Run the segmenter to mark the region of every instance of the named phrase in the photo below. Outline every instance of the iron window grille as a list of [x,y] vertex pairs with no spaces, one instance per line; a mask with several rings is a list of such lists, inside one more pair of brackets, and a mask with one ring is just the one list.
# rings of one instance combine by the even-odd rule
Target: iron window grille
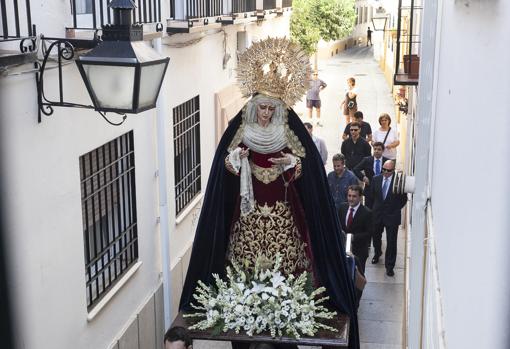
[[174,151],[175,194],[176,199],[176,215],[179,215],[182,211],[201,191],[201,171],[200,148],[200,110],[199,95],[172,109],[173,111]]
[[79,160],[80,166],[82,209],[85,258],[86,291],[87,309],[91,310],[115,284],[138,260],[138,246],[135,177],[135,167],[133,133],[131,131],[81,156]]

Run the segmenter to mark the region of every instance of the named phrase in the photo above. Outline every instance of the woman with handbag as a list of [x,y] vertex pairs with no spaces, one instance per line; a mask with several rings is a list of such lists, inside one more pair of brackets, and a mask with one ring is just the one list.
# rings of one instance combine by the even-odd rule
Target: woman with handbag
[[348,86],[345,92],[345,96],[344,100],[341,105],[343,109],[343,114],[346,120],[346,124],[350,123],[350,122],[354,121],[354,113],[358,110],[357,105],[357,89],[355,86],[355,78],[351,77],[347,79],[347,84]]
[[380,142],[384,144],[383,156],[391,160],[396,160],[397,148],[400,143],[398,133],[396,129],[390,126],[391,122],[390,116],[386,113],[382,113],[378,119],[380,126],[373,134],[372,140],[372,144],[376,142]]

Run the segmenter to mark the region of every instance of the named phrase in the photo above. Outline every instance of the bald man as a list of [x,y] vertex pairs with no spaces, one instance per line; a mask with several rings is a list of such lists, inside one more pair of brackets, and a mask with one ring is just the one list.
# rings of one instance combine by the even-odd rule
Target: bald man
[[386,229],[386,234],[387,244],[385,254],[385,260],[386,274],[389,276],[394,276],[394,269],[397,253],[397,245],[398,229],[401,222],[401,210],[405,205],[407,201],[407,194],[394,194],[392,190],[395,174],[395,162],[392,160],[387,160],[383,165],[382,171],[381,175],[374,176],[370,188],[373,201],[373,205],[372,212],[374,225],[373,236],[373,244],[375,252],[374,256],[372,260],[372,264],[377,264],[382,253],[381,245],[381,241],[383,230]]

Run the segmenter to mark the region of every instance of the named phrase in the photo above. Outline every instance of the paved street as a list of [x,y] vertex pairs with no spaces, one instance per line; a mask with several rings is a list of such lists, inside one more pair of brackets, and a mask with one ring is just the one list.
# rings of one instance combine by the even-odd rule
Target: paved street
[[[393,117],[393,102],[390,90],[378,65],[372,57],[371,49],[364,47],[351,49],[327,60],[319,61],[319,77],[327,83],[328,87],[321,93],[322,105],[322,118],[323,127],[314,127],[315,134],[325,140],[329,154],[327,171],[332,171],[331,156],[340,151],[341,139],[341,133],[345,126],[345,121],[340,108],[344,93],[347,78],[351,76],[355,77],[359,92],[358,101],[358,107],[364,114],[364,120],[370,123],[373,129],[378,126],[378,115],[382,112],[387,112]],[[368,281],[363,295],[358,313],[359,318],[361,345],[361,349],[394,349],[401,348],[402,338],[401,334],[403,317],[404,285],[404,238],[402,230],[399,238],[397,262],[394,277],[385,276],[384,259],[384,254],[379,264],[375,265],[370,264],[373,249],[367,263],[366,274]],[[196,341],[194,349],[230,349],[230,343]],[[306,121],[306,111],[304,102],[300,102],[295,108],[296,112]],[[386,246],[383,240],[383,252]],[[301,347],[311,349],[316,347]]]
[[[321,94],[322,105],[321,112],[321,120],[324,127],[314,127],[314,133],[325,140],[329,154],[328,163],[326,167],[327,171],[332,171],[332,164],[331,159],[334,154],[340,152],[341,140],[341,133],[345,127],[345,120],[340,108],[340,104],[343,99],[347,78],[351,76],[355,78],[358,91],[358,109],[364,113],[364,121],[369,122],[373,130],[378,127],[378,117],[381,112],[388,112],[392,118],[392,127],[395,121],[393,101],[390,89],[378,64],[373,58],[372,50],[366,47],[352,48],[329,59],[319,62],[319,77],[329,85]],[[368,282],[363,295],[358,313],[360,330],[361,349],[394,349],[401,348],[404,295],[404,233],[399,234],[398,253],[394,277],[385,276],[384,259],[384,254],[376,266],[369,263],[373,256],[373,248],[367,262],[366,273]],[[303,122],[307,119],[305,104],[303,102],[296,106],[296,110],[302,117]],[[383,242],[383,252],[385,248],[385,242]]]

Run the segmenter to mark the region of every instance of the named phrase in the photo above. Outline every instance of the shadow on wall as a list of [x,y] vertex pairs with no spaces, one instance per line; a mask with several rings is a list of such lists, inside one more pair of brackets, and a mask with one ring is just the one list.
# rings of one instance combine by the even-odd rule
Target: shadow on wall
[[[8,266],[8,258],[6,245],[7,243],[7,224],[3,209],[5,204],[0,196],[0,336],[3,348],[14,348],[13,335],[13,323],[11,315],[11,307],[12,305],[8,287],[9,283]],[[3,183],[0,180],[0,192],[3,192],[1,188]],[[2,165],[1,158],[1,153],[0,156],[0,170]]]

